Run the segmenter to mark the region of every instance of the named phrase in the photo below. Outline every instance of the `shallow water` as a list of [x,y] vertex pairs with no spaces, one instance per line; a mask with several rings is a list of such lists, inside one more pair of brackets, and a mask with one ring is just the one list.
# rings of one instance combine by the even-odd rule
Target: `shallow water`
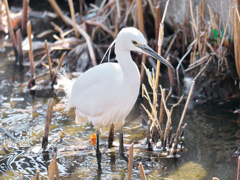
[[[107,145],[108,127],[101,130],[100,142],[102,154],[102,173],[98,172],[95,151],[90,141],[91,134],[96,132],[91,124],[76,125],[74,121],[74,111],[70,111],[67,115],[61,112],[62,104],[60,100],[65,97],[51,94],[46,91],[40,92],[35,96],[31,95],[26,86],[29,78],[26,74],[29,68],[20,69],[14,66],[14,62],[10,61],[5,57],[1,57],[0,62],[0,141],[0,179],[17,179],[23,174],[24,179],[30,179],[31,175],[35,176],[36,170],[40,170],[40,175],[42,179],[47,179],[47,168],[52,157],[53,153],[47,155],[32,152],[34,148],[41,146],[41,140],[43,136],[46,116],[47,102],[49,97],[54,97],[54,109],[50,131],[49,141],[59,137],[61,131],[64,131],[67,135],[62,142],[57,141],[49,146],[58,148],[57,159],[61,179],[125,179],[127,175],[127,163],[119,157],[118,147],[107,149]],[[187,111],[184,122],[188,124],[185,133],[186,150],[182,153],[180,159],[168,159],[160,158],[158,153],[152,153],[138,147],[144,140],[145,136],[145,130],[141,127],[140,104],[140,97],[133,110],[126,120],[124,132],[124,140],[127,147],[133,142],[135,143],[134,154],[134,162],[137,164],[142,161],[148,179],[210,179],[215,176],[223,180],[236,179],[237,158],[233,156],[240,142],[240,115],[229,112],[240,108],[239,102],[225,102],[222,104],[214,103],[197,104],[192,102],[190,107]],[[172,119],[175,132],[183,109],[184,104],[182,104],[174,110]],[[133,171],[133,179],[140,179],[140,174],[136,167]],[[115,135],[115,142],[118,143],[118,132],[116,128]]]

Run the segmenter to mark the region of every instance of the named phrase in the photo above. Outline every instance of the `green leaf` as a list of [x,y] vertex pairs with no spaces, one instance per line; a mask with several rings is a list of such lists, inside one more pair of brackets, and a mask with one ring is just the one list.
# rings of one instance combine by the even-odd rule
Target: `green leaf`
[[222,39],[224,32],[225,29],[223,29],[221,33],[220,38]]
[[212,34],[213,32],[214,39],[218,39],[216,38],[220,35],[219,34],[218,30],[214,29],[212,29]]

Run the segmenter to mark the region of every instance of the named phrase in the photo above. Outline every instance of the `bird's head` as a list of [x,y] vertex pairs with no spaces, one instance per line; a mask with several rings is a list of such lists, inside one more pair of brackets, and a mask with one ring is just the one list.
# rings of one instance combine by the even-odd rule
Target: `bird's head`
[[126,27],[128,28],[123,28],[119,33],[116,39],[116,47],[117,45],[119,49],[120,48],[131,51],[136,51],[147,54],[160,61],[164,64],[174,69],[172,65],[165,60],[164,58],[159,55],[147,45],[147,42],[143,35],[138,29],[131,27]]

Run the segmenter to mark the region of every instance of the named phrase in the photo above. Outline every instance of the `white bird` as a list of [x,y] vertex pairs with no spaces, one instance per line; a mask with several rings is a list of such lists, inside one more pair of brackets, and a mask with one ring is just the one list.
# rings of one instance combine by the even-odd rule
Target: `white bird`
[[120,140],[119,153],[126,159],[123,152],[123,131],[122,127],[125,121],[125,119],[133,107],[139,94],[140,84],[140,76],[138,68],[131,57],[130,51],[137,51],[145,53],[159,60],[166,65],[174,69],[165,59],[160,56],[149,47],[142,33],[135,28],[129,27],[121,30],[114,41],[111,46],[115,43],[115,51],[117,63],[108,62],[96,66],[83,73],[79,78],[74,81],[70,80],[63,73],[58,73],[60,78],[59,85],[62,85],[68,97],[68,103],[65,110],[68,111],[72,106],[76,108],[75,110],[76,116],[75,120],[78,125],[88,121],[92,123],[97,131],[97,142],[96,155],[101,158],[101,154],[99,150],[99,131],[101,127],[110,124],[117,124],[120,128]]

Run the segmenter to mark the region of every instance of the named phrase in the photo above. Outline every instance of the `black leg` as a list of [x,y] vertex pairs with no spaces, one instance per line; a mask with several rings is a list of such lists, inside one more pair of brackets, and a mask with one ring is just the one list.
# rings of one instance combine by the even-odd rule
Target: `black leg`
[[108,148],[114,147],[113,146],[113,144],[112,144],[114,140],[114,124],[111,124],[111,125],[108,138]]
[[98,169],[100,172],[101,168],[101,153],[99,149],[99,133],[98,129],[96,133],[97,135],[97,141],[96,154],[98,166]]
[[123,127],[121,127],[119,133],[119,141],[120,145],[119,146],[119,151],[121,157],[122,155],[122,157],[128,164],[128,158],[124,153],[123,138]]

